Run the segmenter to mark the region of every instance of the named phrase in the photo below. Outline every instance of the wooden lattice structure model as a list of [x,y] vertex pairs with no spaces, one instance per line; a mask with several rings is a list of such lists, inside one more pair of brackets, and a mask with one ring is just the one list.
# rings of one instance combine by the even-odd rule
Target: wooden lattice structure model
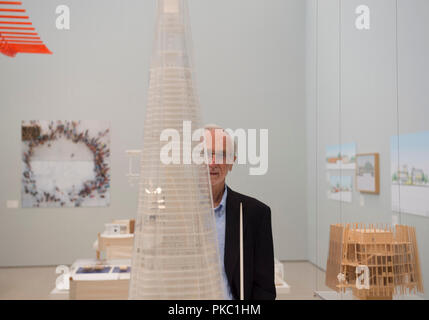
[[[207,162],[199,165],[193,162],[186,164],[180,158],[180,163],[165,164],[160,158],[160,152],[167,143],[159,138],[165,129],[184,135],[184,121],[191,122],[193,129],[202,128],[200,109],[193,76],[190,52],[190,37],[186,0],[158,0],[158,14],[153,56],[150,71],[148,101],[144,126],[143,152],[141,158],[138,211],[136,221],[129,298],[134,299],[223,299],[223,292],[219,254],[212,202],[208,167]],[[192,151],[201,141],[189,143]],[[184,156],[185,149],[184,142],[179,153]]]
[[21,7],[22,3],[19,1],[0,1],[0,52],[9,57],[13,57],[18,53],[52,54],[52,52],[46,47],[33,26],[31,21],[29,21],[29,16],[25,15],[26,10]]
[[338,224],[330,226],[330,244],[326,275],[326,285],[337,292],[344,292],[350,287],[354,296],[359,299],[392,299],[394,294],[409,294],[423,291],[423,286],[416,237],[415,228],[410,226],[398,225],[394,227],[389,226],[353,224]]

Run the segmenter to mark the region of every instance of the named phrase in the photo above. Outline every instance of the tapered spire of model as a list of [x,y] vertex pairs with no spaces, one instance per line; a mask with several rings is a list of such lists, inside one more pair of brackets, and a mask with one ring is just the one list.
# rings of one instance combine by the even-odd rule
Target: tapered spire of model
[[143,153],[142,152],[138,211],[136,220],[135,237],[129,297],[133,299],[223,299],[223,292],[216,233],[213,214],[210,184],[207,164],[166,164],[160,161],[161,150],[166,143],[159,138],[165,129],[173,129],[183,135],[183,121],[191,121],[193,130],[201,127],[199,104],[192,72],[191,44],[186,0],[158,0],[157,25],[150,74],[150,81],[144,130]]

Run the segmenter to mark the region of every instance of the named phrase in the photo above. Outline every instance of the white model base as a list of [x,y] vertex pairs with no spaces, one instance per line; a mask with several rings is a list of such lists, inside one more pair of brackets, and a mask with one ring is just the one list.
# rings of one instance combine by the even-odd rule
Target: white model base
[[[356,300],[356,299],[352,294],[351,292],[342,293],[338,293],[334,291],[315,291],[315,294],[323,300]],[[422,300],[424,299],[420,296],[416,295],[412,294],[414,295],[395,295],[393,296],[393,300]]]

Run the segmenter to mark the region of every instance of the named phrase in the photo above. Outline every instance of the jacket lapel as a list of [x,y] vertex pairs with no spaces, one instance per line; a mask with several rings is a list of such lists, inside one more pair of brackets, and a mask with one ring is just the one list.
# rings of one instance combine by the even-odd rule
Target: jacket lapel
[[[240,219],[240,200],[237,194],[228,187],[228,192],[226,202],[226,218],[225,241],[225,252],[224,259],[225,271],[230,284],[234,283],[233,282],[233,274],[239,262],[240,248],[239,250],[240,241],[239,237]],[[245,236],[246,228],[245,209],[245,205],[243,202],[243,233]]]

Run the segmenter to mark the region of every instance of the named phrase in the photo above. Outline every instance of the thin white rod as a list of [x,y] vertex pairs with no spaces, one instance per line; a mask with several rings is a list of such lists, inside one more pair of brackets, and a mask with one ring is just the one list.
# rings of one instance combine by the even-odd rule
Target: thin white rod
[[243,215],[242,204],[240,201],[240,300],[244,300],[244,267],[243,260],[244,262],[243,255]]

